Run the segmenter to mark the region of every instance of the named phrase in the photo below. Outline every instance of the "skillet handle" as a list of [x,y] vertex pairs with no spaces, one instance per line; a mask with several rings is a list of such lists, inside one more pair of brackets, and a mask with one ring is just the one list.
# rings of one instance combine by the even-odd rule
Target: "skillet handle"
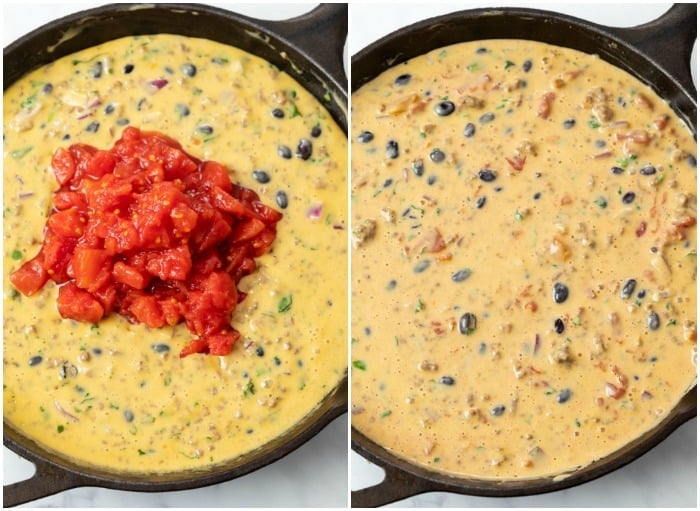
[[697,37],[697,3],[676,3],[665,13],[657,19],[647,23],[633,27],[622,27],[608,28],[614,33],[640,50],[663,68],[680,83],[680,85],[695,96],[696,87],[693,82],[691,71],[691,56],[694,43]]
[[36,460],[33,461],[36,470],[34,474],[28,479],[4,486],[3,491],[3,507],[12,507],[55,494],[70,489],[86,485],[80,476],[71,473],[44,461]]
[[346,91],[348,80],[344,64],[344,50],[348,29],[348,3],[332,3],[330,4],[320,4],[309,12],[297,17],[282,21],[264,20],[256,20],[259,24],[263,25],[291,42],[329,74],[340,90]]
[[383,481],[375,485],[351,492],[351,507],[356,508],[363,508],[378,507],[433,490],[430,482],[420,478],[416,478],[401,470],[391,466],[384,466],[385,476]]

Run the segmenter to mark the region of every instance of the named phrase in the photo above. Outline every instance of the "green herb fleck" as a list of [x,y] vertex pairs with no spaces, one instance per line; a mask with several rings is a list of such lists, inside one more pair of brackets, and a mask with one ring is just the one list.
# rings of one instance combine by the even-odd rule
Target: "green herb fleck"
[[388,409],[387,409],[380,414],[380,418],[384,418],[392,414],[392,411]]
[[441,460],[441,458],[439,457],[435,457],[433,460],[434,463],[439,463]]
[[57,427],[57,431],[58,433],[62,433],[64,430],[65,429],[63,425],[58,425]]
[[594,200],[594,203],[601,208],[604,209],[608,206],[607,200],[603,197],[599,197]]
[[244,388],[244,397],[247,397],[255,394],[256,390],[253,382],[252,379],[249,379],[246,384]]
[[146,453],[147,452],[139,448],[138,450],[138,454],[141,456],[145,455]]
[[33,148],[33,146],[27,146],[23,148],[21,148],[11,152],[11,156],[15,159],[20,159],[30,152]]
[[30,110],[36,105],[37,99],[36,94],[32,94],[23,100],[20,104],[21,108],[25,109],[26,110]]
[[477,62],[474,62],[468,65],[467,66],[467,70],[471,72],[478,70],[478,66],[479,67]]
[[601,127],[601,125],[599,121],[593,116],[592,115],[589,119],[588,124],[589,127],[593,129],[596,129]]
[[366,363],[360,360],[354,360],[352,363],[353,367],[354,367],[360,370],[365,371],[366,369]]
[[524,217],[522,213],[517,210],[516,211],[514,215],[514,216],[517,221],[522,221]]
[[417,302],[414,312],[417,312],[415,313],[422,311],[425,307],[425,305],[423,301],[419,298]]
[[286,295],[282,297],[278,303],[278,312],[280,313],[284,313],[289,311],[291,307],[293,302],[292,295],[290,294],[291,295]]
[[14,250],[13,250],[11,254],[11,258],[16,261],[20,260],[23,256],[21,251],[16,249]]
[[504,69],[509,69],[511,67],[515,66],[515,63],[509,60],[506,60],[505,66]]

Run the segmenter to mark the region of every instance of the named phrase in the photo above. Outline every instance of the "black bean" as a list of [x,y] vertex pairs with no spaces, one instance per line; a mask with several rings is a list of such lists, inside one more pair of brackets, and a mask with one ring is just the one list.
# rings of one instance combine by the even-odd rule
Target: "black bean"
[[427,269],[430,265],[430,260],[421,260],[415,265],[413,269],[414,273],[421,273]]
[[504,413],[506,409],[505,405],[496,405],[498,406],[494,406],[490,411],[491,416],[500,416]]
[[208,125],[201,125],[197,127],[197,131],[205,135],[209,135],[213,134],[214,128]]
[[637,294],[637,298],[639,299],[643,299],[646,295],[646,290],[642,289]]
[[567,388],[565,388],[560,391],[557,395],[556,399],[557,403],[563,404],[569,400],[572,394],[571,390]]
[[39,364],[43,361],[43,357],[40,355],[35,355],[30,358],[28,362],[29,366],[34,366]]
[[440,383],[444,385],[451,386],[455,384],[455,379],[451,376],[441,376],[439,380]]
[[322,132],[321,126],[317,124],[312,128],[310,133],[313,138],[316,138],[320,136]]
[[412,162],[411,167],[413,172],[416,176],[421,177],[424,173],[424,164],[422,159],[417,159]]
[[162,343],[157,343],[159,344],[152,344],[151,347],[154,352],[159,353],[166,353],[170,351],[170,346],[166,344]]
[[388,178],[384,181],[383,186],[385,188],[386,188],[390,187],[393,183],[393,179],[392,178]]
[[399,154],[399,149],[398,142],[394,140],[391,140],[387,143],[385,153],[387,157],[391,159],[395,159],[398,158]]
[[276,197],[275,199],[278,206],[282,209],[286,209],[288,206],[288,197],[285,191],[281,190],[277,192]]
[[697,161],[695,156],[691,154],[688,154],[687,159],[688,164],[692,167],[695,168],[697,167]]
[[393,279],[389,281],[386,287],[386,289],[390,291],[396,288],[397,284],[397,281]]
[[561,318],[557,318],[554,322],[554,329],[557,334],[559,334],[563,333],[565,329],[565,325],[562,319]]
[[624,173],[624,168],[623,168],[619,166],[614,166],[610,169],[613,174],[619,175]]
[[124,419],[129,423],[133,422],[134,418],[134,414],[130,409],[129,411],[128,409],[123,412]]
[[471,122],[467,123],[464,129],[463,133],[465,137],[470,138],[474,136],[476,129],[475,125]]
[[480,124],[485,124],[490,122],[494,120],[495,118],[495,114],[489,112],[489,113],[482,114],[479,119]]
[[357,141],[360,143],[364,143],[362,144],[368,143],[374,139],[374,135],[371,131],[364,130],[357,137]]
[[469,335],[476,329],[477,325],[477,320],[476,316],[472,313],[467,312],[463,314],[460,318],[459,323],[459,329],[460,333],[465,335]]
[[274,356],[273,359],[274,364],[277,366],[281,365],[281,361],[279,357],[278,356]]
[[126,74],[130,74],[134,69],[134,65],[130,63],[128,64],[126,64],[123,68],[123,73]]
[[285,115],[284,111],[280,108],[275,108],[271,111],[271,115],[276,118],[280,118],[280,119],[285,117]]
[[567,300],[569,295],[569,291],[568,287],[564,284],[558,282],[553,285],[553,298],[556,303],[563,303]]
[[195,76],[197,72],[197,67],[190,63],[185,63],[180,66],[180,68],[181,72],[185,75],[189,77],[193,77]]
[[623,286],[620,295],[621,298],[626,299],[630,297],[633,294],[637,284],[637,281],[634,279],[628,279]]
[[45,83],[43,87],[42,88],[42,92],[45,96],[46,95],[50,94],[53,90],[53,85],[50,83]]
[[114,112],[115,110],[115,105],[112,103],[110,103],[105,107],[104,112],[104,113],[108,115]]
[[660,319],[657,313],[653,311],[652,311],[648,314],[647,318],[647,322],[646,320],[647,325],[650,330],[657,330],[660,326]]
[[535,200],[539,200],[541,197],[541,192],[537,192],[533,195],[533,199]]
[[259,183],[264,184],[269,182],[271,178],[269,174],[265,171],[260,169],[257,169],[253,171],[252,175],[255,180]]
[[169,66],[165,66],[164,70],[167,74],[171,74],[171,76],[174,72],[174,70]]
[[485,182],[493,182],[496,178],[497,177],[494,171],[490,169],[482,169],[478,171],[478,178]]
[[99,129],[100,125],[97,121],[93,121],[86,127],[85,131],[91,133],[96,133]]
[[441,150],[437,148],[436,148],[431,151],[430,155],[430,159],[435,163],[440,163],[444,161],[446,157],[445,153]]
[[97,61],[89,68],[88,73],[91,77],[96,78],[100,78],[102,75],[103,69],[103,65],[102,61]]
[[571,118],[564,120],[563,125],[564,129],[570,129],[574,127],[576,123],[575,119]]
[[437,176],[433,174],[434,175],[430,175],[427,180],[427,184],[431,186],[437,181]]
[[531,70],[532,66],[532,60],[528,59],[529,60],[524,61],[522,65],[522,68],[525,73],[529,72]]
[[137,111],[141,111],[146,102],[146,98],[141,98],[137,103]]
[[595,147],[598,148],[602,148],[606,147],[607,144],[605,140],[601,139],[597,139],[594,143]]
[[644,166],[640,169],[640,174],[645,175],[652,175],[656,173],[657,169],[652,165],[649,164]]
[[634,201],[636,196],[635,193],[630,191],[631,192],[626,192],[622,197],[622,202],[625,204],[630,204]]
[[63,135],[62,140],[64,140],[65,141],[70,139],[71,138],[70,134],[67,134],[67,133]]
[[470,269],[466,268],[464,269],[459,270],[452,274],[451,279],[452,281],[457,282],[462,282],[469,278],[470,277],[472,272]]
[[409,83],[412,77],[412,75],[408,73],[406,73],[398,76],[394,81],[395,85],[403,86]]
[[92,350],[91,350],[94,355],[99,356],[102,354],[102,349],[98,347],[94,347],[96,348],[92,348]]
[[292,157],[292,152],[290,148],[288,146],[284,145],[279,145],[277,149],[277,152],[279,156],[285,159],[291,159]]
[[122,126],[129,124],[129,120],[126,118],[121,118],[116,121],[116,123],[117,125]]
[[477,198],[476,203],[476,208],[479,209],[483,208],[486,202],[486,196],[481,196]]
[[190,114],[190,110],[188,106],[182,103],[177,103],[175,106],[175,112],[181,117],[186,117]]
[[446,100],[438,103],[434,106],[434,112],[439,116],[447,116],[451,114],[455,111],[455,105],[452,101]]
[[264,355],[264,348],[261,346],[257,346],[255,352],[256,350],[256,355],[259,357],[263,357]]
[[313,146],[311,141],[307,139],[301,139],[298,144],[296,150],[295,155],[303,160],[307,160],[311,157],[313,150]]

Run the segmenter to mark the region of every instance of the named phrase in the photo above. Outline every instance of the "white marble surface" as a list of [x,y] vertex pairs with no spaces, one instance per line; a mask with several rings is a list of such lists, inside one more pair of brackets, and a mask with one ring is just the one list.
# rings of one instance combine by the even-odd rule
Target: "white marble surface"
[[[697,418],[684,425],[658,446],[641,458],[613,473],[579,487],[536,496],[512,498],[486,498],[434,492],[406,499],[390,505],[389,507],[461,507],[465,508],[518,507],[697,507]],[[532,7],[561,12],[609,26],[631,26],[655,19],[671,5],[662,3],[622,4],[613,1],[605,4],[572,4],[565,2],[545,4],[507,1],[495,3],[469,1],[458,3],[404,2],[400,4],[384,5],[351,3],[350,34],[349,52],[351,56],[370,43],[399,28],[430,17],[472,7],[498,7],[511,6]],[[353,452],[350,459],[351,469],[351,490],[356,490],[376,484],[383,479],[383,470]],[[697,72],[697,62],[693,61],[693,70]]]
[[[82,488],[71,490],[27,504],[27,507],[139,507],[143,508],[166,507],[282,507],[291,508],[314,507],[348,507],[348,421],[345,415],[334,421],[309,442],[279,461],[238,479],[204,488],[184,491],[156,493],[138,493],[95,488]],[[3,1],[3,41],[6,45],[33,29],[59,17],[101,4],[92,2],[44,3],[20,2],[8,3]],[[286,19],[310,10],[315,3],[277,5],[263,4],[221,4],[215,4],[250,16],[269,19]],[[4,485],[30,477],[34,466],[4,447],[3,452],[3,471]]]

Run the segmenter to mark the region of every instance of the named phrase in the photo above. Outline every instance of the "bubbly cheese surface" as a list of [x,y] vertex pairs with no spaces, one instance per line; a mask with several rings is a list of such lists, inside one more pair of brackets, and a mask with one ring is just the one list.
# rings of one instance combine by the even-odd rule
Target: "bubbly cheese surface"
[[[264,60],[237,49],[210,41],[171,35],[127,37],[73,54],[28,74],[4,92],[4,419],[44,447],[81,462],[116,471],[165,472],[204,467],[234,459],[275,439],[308,415],[347,373],[347,137],[322,104],[290,77]],[[184,326],[152,330],[113,316],[94,325],[61,319],[55,307],[56,285],[50,284],[34,297],[23,297],[10,286],[8,274],[38,252],[53,193],[58,187],[49,165],[56,148],[80,142],[108,150],[127,125],[158,131],[182,143],[183,149],[198,158],[218,161],[231,169],[233,181],[259,192],[262,201],[284,213],[272,251],[258,260],[258,269],[238,286],[247,295],[231,319],[242,336],[228,357],[193,355],[180,359],[177,354],[192,336]],[[308,160],[294,155],[301,139],[310,140],[313,150]],[[252,173],[263,169],[270,179],[262,184]]]
[[351,253],[352,425],[371,439],[404,458],[431,469],[460,476],[506,480],[563,474],[610,454],[658,424],[696,382],[696,144],[690,131],[649,86],[594,56],[530,41],[486,40],[444,47],[393,67],[352,93]]

